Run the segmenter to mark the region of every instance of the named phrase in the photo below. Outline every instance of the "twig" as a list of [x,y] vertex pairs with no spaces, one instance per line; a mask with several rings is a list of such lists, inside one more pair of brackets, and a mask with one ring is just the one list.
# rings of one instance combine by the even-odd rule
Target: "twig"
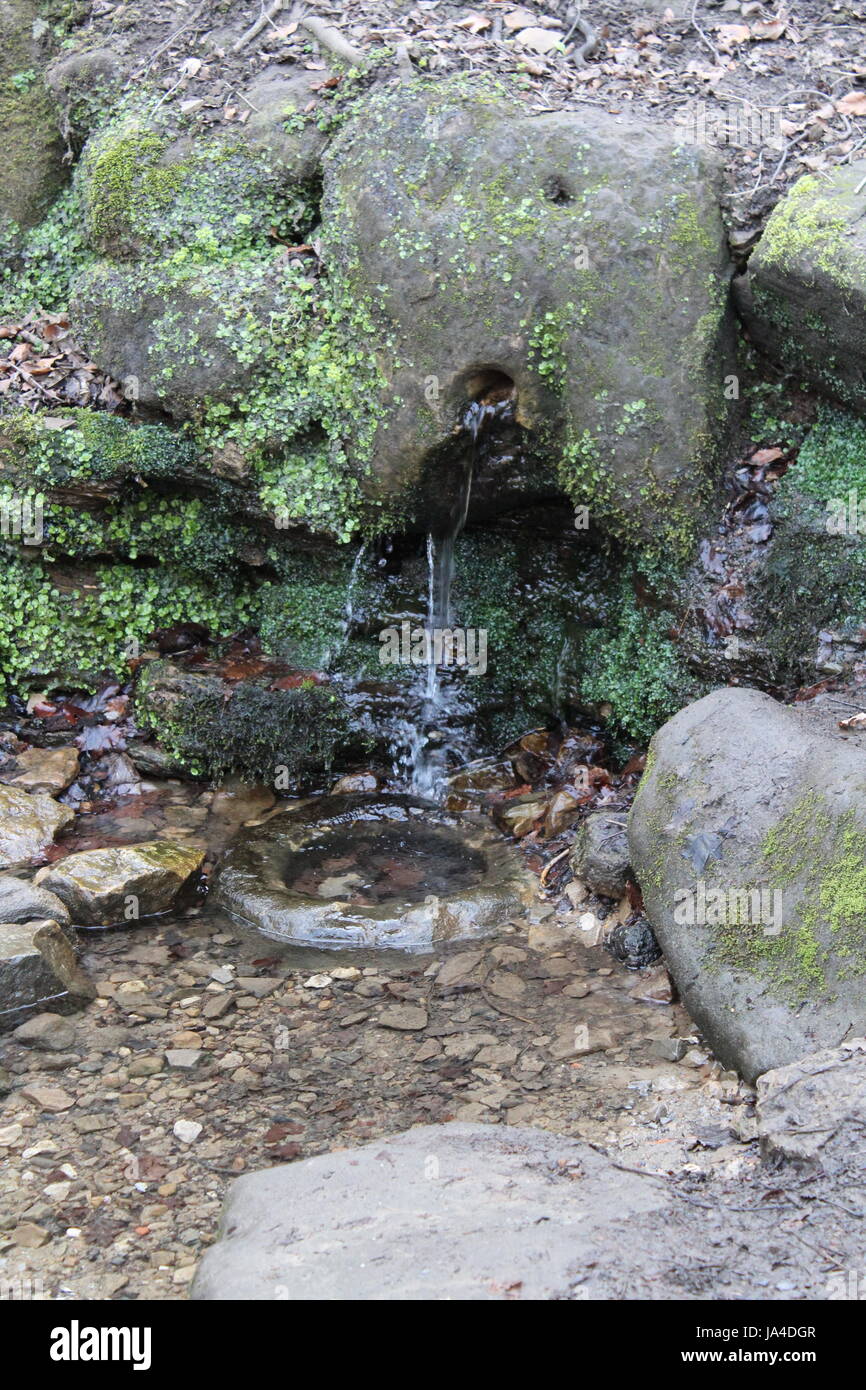
[[571,846],[569,846],[554,857],[546,864],[540,875],[539,882],[539,887],[544,887],[547,876],[551,868],[569,854]]
[[284,0],[272,0],[271,4],[264,10],[250,28],[237,40],[232,49],[232,53],[238,53],[264,29],[284,7]]
[[690,23],[697,33],[701,41],[709,50],[713,55],[714,59],[718,64],[721,60],[719,52],[697,20],[696,13],[698,4],[698,0],[693,0],[690,18]]
[[346,40],[337,29],[315,16],[308,16],[301,20],[301,25],[323,46],[352,66],[363,67],[366,63],[365,55]]

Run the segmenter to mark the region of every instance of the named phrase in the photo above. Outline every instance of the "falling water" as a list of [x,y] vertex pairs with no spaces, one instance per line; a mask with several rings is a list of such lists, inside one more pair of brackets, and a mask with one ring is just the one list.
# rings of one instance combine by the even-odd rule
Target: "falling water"
[[[403,731],[407,737],[400,758],[409,773],[412,790],[435,799],[440,793],[449,767],[460,764],[471,754],[466,744],[467,701],[461,698],[461,682],[445,674],[431,658],[419,683],[423,689],[416,720],[407,721]],[[429,533],[427,539],[428,583],[427,628],[429,634],[451,628],[454,621],[451,596],[455,567],[455,544],[465,526],[470,502],[473,471],[478,457],[480,436],[494,420],[508,416],[513,410],[513,402],[507,400],[492,404],[472,402],[464,415],[463,426],[472,439],[473,448],[468,453],[456,498],[442,534]]]

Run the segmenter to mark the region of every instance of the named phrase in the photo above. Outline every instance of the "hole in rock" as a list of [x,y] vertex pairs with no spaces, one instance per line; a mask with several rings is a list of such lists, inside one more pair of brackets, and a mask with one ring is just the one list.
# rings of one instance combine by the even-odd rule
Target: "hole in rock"
[[391,900],[420,901],[430,894],[445,894],[471,887],[487,869],[484,855],[466,845],[454,830],[410,822],[401,824],[360,821],[348,826],[333,827],[319,840],[314,839],[295,851],[285,868],[285,883],[294,892],[328,900],[341,899],[358,906],[373,906]]
[[465,391],[467,399],[472,402],[488,405],[515,398],[516,388],[513,378],[502,370],[495,367],[482,367],[474,370],[467,377],[465,383]]
[[567,204],[574,201],[573,195],[561,178],[555,174],[547,177],[542,186],[543,195],[550,201],[559,205]]

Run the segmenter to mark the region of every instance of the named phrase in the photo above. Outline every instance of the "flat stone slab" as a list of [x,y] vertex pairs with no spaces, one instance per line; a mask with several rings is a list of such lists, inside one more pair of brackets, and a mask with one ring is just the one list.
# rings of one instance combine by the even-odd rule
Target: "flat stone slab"
[[840,1047],[810,1054],[790,1065],[766,1073],[757,1082],[757,1105],[758,1131],[764,1151],[770,1155],[833,1167],[854,1160],[862,1167],[863,1134],[866,1127],[866,1037],[848,1041]]
[[669,1200],[662,1181],[625,1172],[586,1145],[538,1129],[455,1123],[416,1127],[396,1137],[244,1176],[233,1184],[223,1215],[220,1239],[202,1258],[191,1295],[199,1300],[544,1300],[571,1297],[592,1265],[593,1277],[617,1262],[617,1242],[630,1219],[665,1208]]

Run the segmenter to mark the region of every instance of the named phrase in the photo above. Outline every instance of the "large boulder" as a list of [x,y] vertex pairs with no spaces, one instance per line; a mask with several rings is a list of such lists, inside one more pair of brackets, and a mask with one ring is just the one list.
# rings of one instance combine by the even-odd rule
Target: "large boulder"
[[857,162],[827,174],[805,176],[799,180],[773,211],[763,236],[749,262],[748,272],[734,281],[736,301],[752,341],[765,353],[814,387],[861,410],[866,404],[866,163]]
[[70,807],[61,805],[44,793],[29,793],[17,787],[0,784],[0,868],[14,868],[25,865],[40,858],[54,841],[58,831],[75,817]]
[[183,889],[200,870],[205,852],[190,845],[165,841],[74,853],[37,875],[37,882],[62,900],[76,924],[84,926],[108,926],[161,913],[171,907]]
[[376,93],[341,133],[326,158],[323,230],[327,260],[338,264],[390,347],[383,359],[385,415],[375,441],[375,487],[391,500],[415,497],[415,516],[429,518],[442,510],[442,443],[451,437],[468,402],[512,391],[526,451],[558,460],[558,481],[575,501],[624,534],[646,535],[692,517],[701,500],[725,408],[724,376],[728,257],[717,202],[717,168],[707,151],[679,144],[668,131],[610,116],[597,108],[532,116],[498,89],[471,91],[458,80],[442,84],[410,83]]
[[49,1009],[56,1013],[70,1012],[80,1008],[95,997],[95,987],[77,963],[74,947],[59,924],[51,919],[21,924],[0,923],[0,1028],[17,1026],[31,1015]]
[[539,1130],[458,1123],[423,1127],[360,1148],[325,1154],[243,1177],[234,1183],[222,1218],[220,1240],[204,1255],[193,1289],[193,1298],[220,1300],[440,1300],[553,1299],[592,1295],[619,1257],[621,1232],[639,1217],[665,1208],[669,1199],[662,1184],[627,1172],[584,1144]]
[[750,1079],[820,1048],[835,1046],[866,1031],[866,816],[866,749],[855,735],[848,738],[754,690],[726,688],[684,708],[655,734],[629,821],[631,860],[642,890],[646,910],[684,1003],[720,1059]]

